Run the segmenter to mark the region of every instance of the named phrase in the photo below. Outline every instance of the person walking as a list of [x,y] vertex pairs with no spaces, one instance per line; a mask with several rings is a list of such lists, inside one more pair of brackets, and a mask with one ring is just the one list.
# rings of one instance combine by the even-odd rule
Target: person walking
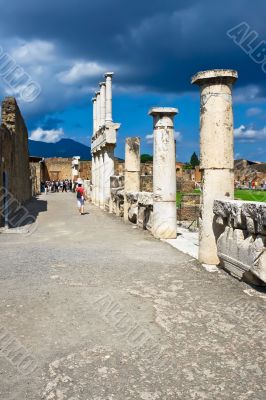
[[82,185],[82,183],[78,183],[76,189],[77,199],[77,203],[78,209],[81,215],[85,214],[84,213],[84,208],[85,194],[85,190]]

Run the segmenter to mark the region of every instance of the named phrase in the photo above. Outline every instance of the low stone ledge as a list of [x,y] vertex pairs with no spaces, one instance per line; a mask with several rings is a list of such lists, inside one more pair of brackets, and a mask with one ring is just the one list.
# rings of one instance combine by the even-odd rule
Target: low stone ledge
[[233,275],[240,279],[246,280],[253,284],[262,285],[266,285],[266,203],[254,202],[248,202],[223,199],[225,200],[215,200],[213,210],[215,215],[214,228],[216,233],[218,256],[221,262],[221,265]]
[[153,206],[153,193],[149,192],[139,192],[138,200],[138,204],[140,205],[147,206]]

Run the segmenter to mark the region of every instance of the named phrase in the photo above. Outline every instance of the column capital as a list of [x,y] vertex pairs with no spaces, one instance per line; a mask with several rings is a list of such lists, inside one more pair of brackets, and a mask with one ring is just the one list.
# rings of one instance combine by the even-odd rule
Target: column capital
[[94,103],[96,101],[96,97],[94,97],[90,100]]
[[101,87],[106,85],[106,82],[100,82],[99,85]]
[[177,108],[167,107],[154,107],[149,110],[148,115],[155,116],[174,116],[178,113],[178,109]]
[[238,78],[238,73],[236,70],[226,69],[215,69],[211,70],[201,71],[191,77],[191,84],[196,84],[200,86],[202,85],[209,84],[220,84],[218,83],[227,84],[233,84]]
[[108,78],[106,77],[112,77],[114,74],[114,72],[106,72],[104,75],[104,77]]
[[99,91],[95,91],[95,95],[97,96],[100,95],[100,91],[98,90]]

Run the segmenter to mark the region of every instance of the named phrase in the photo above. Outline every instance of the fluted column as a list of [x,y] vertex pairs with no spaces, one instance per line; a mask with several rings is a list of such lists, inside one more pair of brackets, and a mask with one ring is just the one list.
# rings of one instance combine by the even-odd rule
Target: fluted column
[[154,196],[153,211],[153,235],[157,238],[176,238],[177,234],[176,203],[176,167],[175,162],[176,158],[175,153],[174,128],[173,120],[178,111],[176,108],[167,108],[159,107],[150,109],[149,115],[153,116],[154,131],[153,129],[154,138],[153,169],[153,192]]
[[101,126],[105,125],[106,113],[106,86],[105,82],[101,82],[100,85],[100,126]]
[[106,80],[106,123],[109,123],[113,121],[112,116],[112,77],[114,73],[112,72],[108,72],[105,74]]
[[200,86],[201,94],[200,131],[200,167],[203,172],[202,204],[199,239],[199,261],[206,264],[219,264],[219,259],[217,253],[217,249],[215,235],[213,205],[215,199],[220,199],[224,197],[234,198],[234,162],[233,139],[232,85],[238,76],[236,71],[230,70],[211,70],[200,72],[192,77],[192,83]]
[[110,208],[110,196],[111,198],[110,191],[110,177],[115,174],[114,173],[114,145],[108,145],[105,147],[104,154],[104,205],[105,205]]
[[128,213],[129,205],[126,197],[126,193],[131,192],[139,192],[140,188],[140,137],[130,137],[126,139],[125,152],[125,187],[124,192],[125,190],[124,201],[124,220],[128,222]]
[[100,95],[100,91],[96,91],[98,92],[95,92],[96,96],[96,119],[97,117],[96,122],[96,131],[98,131],[100,127],[100,120],[101,112]]
[[93,108],[93,136],[94,136],[97,129],[96,130],[97,122],[97,115],[96,102],[96,98],[94,98],[96,97],[92,98]]

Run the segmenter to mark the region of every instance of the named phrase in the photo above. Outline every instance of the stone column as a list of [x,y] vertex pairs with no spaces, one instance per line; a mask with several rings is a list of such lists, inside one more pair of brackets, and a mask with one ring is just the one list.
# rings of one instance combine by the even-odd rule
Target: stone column
[[96,155],[92,154],[91,171],[91,179],[92,189],[91,198],[93,205],[95,202],[95,156]]
[[97,115],[96,102],[96,98],[94,98],[96,97],[92,98],[93,108],[93,136],[94,136],[97,129],[96,130],[97,122]]
[[106,86],[105,82],[101,82],[100,85],[100,126],[101,126],[105,125],[106,113]]
[[95,169],[94,167],[95,175],[94,173],[95,177],[95,200],[94,202],[98,207],[99,203],[99,155],[98,153],[94,153],[95,161]]
[[108,207],[110,212],[110,196],[111,198],[110,191],[110,177],[115,174],[114,173],[114,145],[106,145],[104,153],[104,206]]
[[200,224],[199,245],[199,261],[206,264],[219,264],[215,235],[213,205],[215,199],[220,199],[225,197],[234,198],[234,163],[233,140],[233,123],[232,100],[232,85],[236,80],[238,76],[236,71],[230,70],[211,70],[200,72],[192,77],[192,83],[200,86],[201,94],[200,131],[200,167],[203,172],[202,209],[202,219]]
[[100,100],[100,91],[96,91],[98,92],[95,92],[96,96],[96,119],[97,117],[96,128],[97,128],[96,131],[98,131],[100,127],[100,117],[101,113]]
[[153,214],[153,235],[157,238],[176,238],[177,234],[176,203],[176,170],[175,165],[176,157],[175,152],[174,129],[173,120],[178,111],[176,108],[169,108],[158,107],[150,109],[149,114],[153,116],[154,131],[153,129],[154,139],[153,168],[153,193],[154,197]]
[[99,204],[100,208],[104,208],[104,162],[103,151],[102,149],[99,153]]
[[112,77],[114,73],[112,72],[108,72],[105,74],[106,80],[106,123],[108,123],[112,122]]
[[130,137],[126,138],[125,153],[125,185],[124,208],[124,220],[128,222],[128,213],[129,205],[127,201],[126,194],[128,192],[140,192],[140,137]]

